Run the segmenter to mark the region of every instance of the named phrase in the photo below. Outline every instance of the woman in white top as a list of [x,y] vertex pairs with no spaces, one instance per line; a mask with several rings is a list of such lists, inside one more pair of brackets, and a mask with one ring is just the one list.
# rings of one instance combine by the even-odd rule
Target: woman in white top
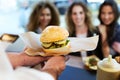
[[[71,37],[78,37],[80,38],[89,37],[99,34],[97,29],[93,26],[91,19],[92,15],[91,17],[91,14],[86,5],[85,5],[81,2],[73,2],[68,9],[66,16],[67,29],[68,29],[70,36]],[[95,54],[97,56],[101,59],[102,59],[102,53],[100,49],[100,47],[99,45],[96,49],[98,50],[93,51],[83,52],[85,53],[83,54],[88,53],[87,55]],[[77,53],[72,53],[74,54],[70,53],[73,55],[75,55],[79,56],[80,54],[78,51]],[[100,45],[100,42],[99,43]]]

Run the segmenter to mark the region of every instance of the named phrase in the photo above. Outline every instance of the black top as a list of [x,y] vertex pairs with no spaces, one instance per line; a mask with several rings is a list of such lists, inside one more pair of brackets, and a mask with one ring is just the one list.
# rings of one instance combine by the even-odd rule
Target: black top
[[[97,27],[96,28],[93,32],[92,32],[88,30],[88,32],[87,37],[91,37],[95,35],[93,34],[99,35],[99,39],[98,44],[95,50],[89,51],[87,51],[87,56],[93,55],[93,54],[97,56],[99,59],[103,59],[103,55],[101,45],[101,36],[99,31]],[[80,52],[75,52],[73,53],[74,52],[70,53],[70,55],[79,56],[80,56]],[[75,31],[72,35],[72,36],[69,37],[76,37]]]

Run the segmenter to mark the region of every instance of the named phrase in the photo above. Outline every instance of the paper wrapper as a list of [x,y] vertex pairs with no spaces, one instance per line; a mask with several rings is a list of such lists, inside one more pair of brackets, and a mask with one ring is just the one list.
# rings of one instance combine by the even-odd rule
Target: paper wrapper
[[[70,40],[70,44],[71,48],[70,46],[70,52],[68,53],[72,52],[83,51],[90,51],[95,49],[97,45],[99,36],[97,35],[93,37],[83,38],[71,37],[67,38]],[[44,53],[41,48],[42,48],[40,40],[40,34],[37,34],[33,32],[25,32],[27,33],[23,33],[19,35],[22,39],[28,48],[29,48],[26,52],[30,55],[43,55]]]

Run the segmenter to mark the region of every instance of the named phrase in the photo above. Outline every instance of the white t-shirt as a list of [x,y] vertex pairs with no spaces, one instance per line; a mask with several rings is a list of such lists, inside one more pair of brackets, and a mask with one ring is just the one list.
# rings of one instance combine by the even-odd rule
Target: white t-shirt
[[[85,57],[86,59],[87,54],[87,53],[88,52],[84,51],[79,52],[81,53],[82,60],[84,60]],[[77,34],[77,37],[80,38],[86,38],[87,37],[87,33],[83,33],[85,34]]]
[[14,71],[14,72],[10,74],[5,74],[4,76],[4,74],[0,76],[0,80],[55,80],[53,77],[53,76],[46,72],[42,72],[31,68],[21,67],[15,70]]

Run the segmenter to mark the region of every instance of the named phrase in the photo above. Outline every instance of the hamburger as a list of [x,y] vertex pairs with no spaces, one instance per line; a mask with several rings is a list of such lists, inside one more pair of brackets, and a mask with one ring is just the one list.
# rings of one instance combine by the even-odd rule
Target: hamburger
[[97,56],[93,55],[91,56],[89,56],[84,59],[85,67],[87,70],[97,70],[97,64],[99,60],[99,58]]
[[120,62],[120,56],[116,56],[115,59],[119,64]]
[[48,27],[44,29],[42,33],[41,32],[40,40],[42,44],[41,43],[42,47],[42,48],[45,53],[44,55],[49,55],[47,56],[52,55],[65,55],[69,53],[70,51],[70,41],[68,39],[69,34],[67,30],[61,27],[57,26],[48,26]]

